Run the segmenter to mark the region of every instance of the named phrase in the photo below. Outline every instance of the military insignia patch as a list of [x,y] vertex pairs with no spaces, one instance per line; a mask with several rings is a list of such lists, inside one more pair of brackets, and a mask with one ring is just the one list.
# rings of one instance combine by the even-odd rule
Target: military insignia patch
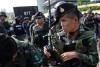
[[63,13],[64,12],[64,8],[60,7],[60,12]]

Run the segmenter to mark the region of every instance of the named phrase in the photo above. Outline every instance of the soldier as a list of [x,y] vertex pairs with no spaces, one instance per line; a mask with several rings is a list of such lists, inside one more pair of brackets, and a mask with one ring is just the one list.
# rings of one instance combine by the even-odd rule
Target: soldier
[[[35,16],[34,16],[35,20],[34,20],[37,23],[31,27],[30,37],[31,36],[31,42],[33,42],[36,46],[38,46],[38,47],[42,55],[45,55],[43,54],[43,47],[48,44],[48,37],[47,36],[45,36],[48,32],[49,31],[48,23],[47,22],[45,22],[45,17],[42,12],[38,12],[35,14]],[[47,66],[47,64],[46,63],[48,63],[46,62],[46,59],[43,59],[43,66]],[[44,58],[44,57],[43,57]]]
[[94,17],[94,13],[91,12],[93,11],[89,9],[87,12],[87,15],[84,21],[84,27],[88,29],[89,30],[90,30],[94,31],[95,27]]
[[17,50],[17,46],[15,42],[14,43],[12,39],[9,38],[11,37],[7,37],[4,33],[0,33],[0,57],[1,55],[0,60],[0,67],[5,67],[6,64],[12,60],[16,58],[12,57],[14,56],[15,53],[16,55]]
[[34,16],[33,14],[31,20],[27,25],[27,32],[28,36],[27,37],[30,42],[31,39],[30,32],[32,28],[35,24],[35,21]]
[[22,25],[24,29],[26,34],[28,33],[27,26],[28,28],[28,23],[30,22],[29,17],[24,17],[24,21],[23,21]]
[[33,35],[33,37],[35,41],[34,41],[39,48],[40,46],[40,48],[47,44],[46,42],[48,41],[44,42],[43,41],[43,36],[45,36],[48,32],[49,28],[47,22],[45,22],[45,18],[43,14],[41,12],[37,12],[35,15],[35,19],[36,25],[33,26],[31,31],[33,31],[33,33],[32,32],[30,36],[32,36],[32,33]]
[[25,36],[25,31],[22,25],[22,23],[20,17],[16,17],[15,20],[15,24],[13,25],[14,33],[15,34],[17,39],[22,40],[24,40],[26,35]]
[[95,32],[96,33],[95,36],[96,39],[98,35],[99,37],[99,24],[100,20],[96,17],[95,18],[94,14],[90,8],[87,12],[87,18],[86,16],[84,23],[83,21],[85,30],[91,30]]
[[91,31],[86,31],[82,30],[82,32],[79,28],[80,24],[79,19],[80,21],[80,16],[79,12],[80,13],[75,5],[71,4],[72,3],[67,3],[63,1],[60,2],[58,2],[55,6],[55,12],[56,22],[55,20],[54,24],[58,22],[58,21],[60,22],[62,27],[62,31],[57,33],[56,32],[54,36],[53,36],[51,40],[52,42],[53,48],[53,52],[52,52],[46,47],[44,47],[44,51],[45,55],[48,55],[46,56],[51,57],[55,59],[56,61],[57,59],[57,67],[62,67],[60,66],[65,67],[96,67],[96,65],[98,61],[98,56],[96,46],[96,41],[93,37],[93,34],[95,34]]
[[35,47],[32,47],[35,45],[32,45],[25,41],[20,41],[14,38],[15,37],[10,37],[2,33],[0,33],[0,67],[39,67],[40,63],[41,65],[42,59],[40,55],[40,52],[39,54]]
[[9,32],[10,26],[10,24],[8,23],[9,22],[4,20],[8,17],[7,16],[5,12],[0,12],[0,30],[3,30],[0,32],[7,34],[11,35],[10,34]]

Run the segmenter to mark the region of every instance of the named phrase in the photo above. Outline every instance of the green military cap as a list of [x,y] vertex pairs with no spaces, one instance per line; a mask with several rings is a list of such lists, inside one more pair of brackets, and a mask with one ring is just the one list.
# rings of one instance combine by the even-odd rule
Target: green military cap
[[55,5],[54,9],[55,7],[55,15],[56,21],[54,22],[58,22],[61,17],[66,14],[75,9],[76,9],[76,6],[70,3],[67,3],[63,1],[61,1],[56,4]]
[[62,17],[65,13],[68,13],[73,10],[76,9],[76,6],[70,3],[67,3],[63,1],[59,2],[55,5],[54,9],[55,8],[56,9],[55,12],[55,17],[57,18],[60,17],[58,18]]
[[37,16],[42,16],[44,19],[45,17],[42,12],[37,12],[34,17],[35,18],[37,18]]
[[81,13],[77,8],[77,6],[73,5],[75,4],[64,2],[65,1],[61,1],[57,3],[57,5],[56,3],[54,7],[55,9],[55,15],[56,21],[51,25],[53,25],[58,22],[61,17],[66,14],[67,14],[72,11],[75,10],[77,11],[77,15],[79,12],[81,17],[82,14]]

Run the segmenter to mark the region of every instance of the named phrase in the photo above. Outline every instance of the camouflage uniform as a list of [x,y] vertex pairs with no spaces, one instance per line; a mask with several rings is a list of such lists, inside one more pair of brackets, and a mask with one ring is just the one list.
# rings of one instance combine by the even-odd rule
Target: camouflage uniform
[[[10,26],[9,22],[4,20],[4,21],[0,18],[0,32],[3,33],[10,35],[10,31],[9,28],[10,30]],[[0,17],[4,16],[6,19],[7,17],[7,16],[5,12],[0,12]]]
[[[55,13],[56,21],[52,24],[54,25],[58,23],[59,22],[61,23],[62,29],[64,31],[59,32],[54,34],[54,37],[52,34],[52,40],[51,38],[52,44],[54,47],[54,54],[53,58],[57,61],[57,67],[62,67],[60,66],[65,67],[96,67],[96,65],[98,61],[98,56],[96,46],[96,41],[93,36],[94,36],[94,32],[90,31],[84,31],[84,29],[80,29],[79,25],[80,21],[79,21],[82,16],[81,13],[74,4],[70,3],[67,3],[63,1],[59,2],[55,5]],[[74,55],[75,54],[72,53],[70,52],[75,52],[79,54],[76,54],[75,55],[77,55],[78,58],[72,56],[73,55]],[[72,59],[70,59],[70,57],[74,58]],[[51,52],[50,54],[52,55]],[[61,62],[64,61],[66,62]],[[70,54],[72,54],[72,55],[70,55]],[[69,55],[68,54],[69,52]]]
[[[47,64],[48,60],[47,61],[46,57],[44,57],[43,51],[43,47],[48,44],[48,38],[49,37],[45,36],[49,31],[48,22],[44,22],[46,23],[42,22],[44,23],[41,29],[36,23],[36,25],[32,25],[30,28],[30,30],[31,42],[36,45],[36,46],[39,50],[43,58],[43,63],[41,64],[45,67],[46,66],[47,67],[48,63]],[[35,18],[38,16],[42,16],[43,17],[42,13],[41,12],[37,12],[35,16]]]
[[[54,35],[54,37],[52,39],[52,43],[56,50],[57,50],[56,56],[57,60],[59,57],[59,55],[63,53],[64,52],[75,51],[79,53],[79,59],[74,58],[74,59],[64,62],[63,62],[60,60],[57,62],[60,63],[56,65],[67,67],[65,66],[70,67],[95,67],[98,61],[98,56],[96,46],[96,42],[94,38],[93,37],[93,33],[95,32],[89,31],[85,32],[87,31],[79,31],[79,33],[75,40],[73,41],[72,41],[68,38],[70,37],[63,34],[65,33],[61,32],[60,32]],[[57,57],[58,56],[58,58]]]
[[[48,39],[47,42],[44,37],[45,37],[45,36],[48,32],[48,28],[49,30],[48,25],[46,22],[42,28],[41,28],[37,26],[38,25],[33,26],[33,31],[32,29],[33,33],[32,32],[33,36],[33,40],[36,45],[41,48],[44,48],[42,47],[48,43]],[[44,43],[44,41],[45,41],[45,42]]]
[[38,25],[33,26],[33,34],[32,32],[33,36],[33,42],[39,49],[41,53],[43,58],[44,58],[43,61],[43,66],[47,66],[47,63],[46,65],[47,61],[46,57],[44,57],[43,50],[43,46],[47,45],[48,43],[48,38],[49,37],[45,36],[48,32],[48,28],[49,29],[47,24],[44,24],[43,28],[42,29],[37,26]]

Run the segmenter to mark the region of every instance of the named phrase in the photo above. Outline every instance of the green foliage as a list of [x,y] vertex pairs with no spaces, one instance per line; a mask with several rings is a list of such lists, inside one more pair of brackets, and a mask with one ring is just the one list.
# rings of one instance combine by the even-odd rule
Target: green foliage
[[[86,6],[87,7],[79,8],[77,8],[81,11],[86,11],[90,8]],[[94,10],[100,10],[100,6],[92,6],[91,8]]]
[[15,19],[14,15],[11,15],[12,20],[14,21]]
[[77,0],[77,5],[82,5],[82,0]]
[[45,9],[44,12],[45,13],[47,13],[49,11]]
[[93,3],[88,1],[86,2],[85,0],[85,2],[82,0],[77,0],[77,4],[78,6],[83,5],[91,4]]

